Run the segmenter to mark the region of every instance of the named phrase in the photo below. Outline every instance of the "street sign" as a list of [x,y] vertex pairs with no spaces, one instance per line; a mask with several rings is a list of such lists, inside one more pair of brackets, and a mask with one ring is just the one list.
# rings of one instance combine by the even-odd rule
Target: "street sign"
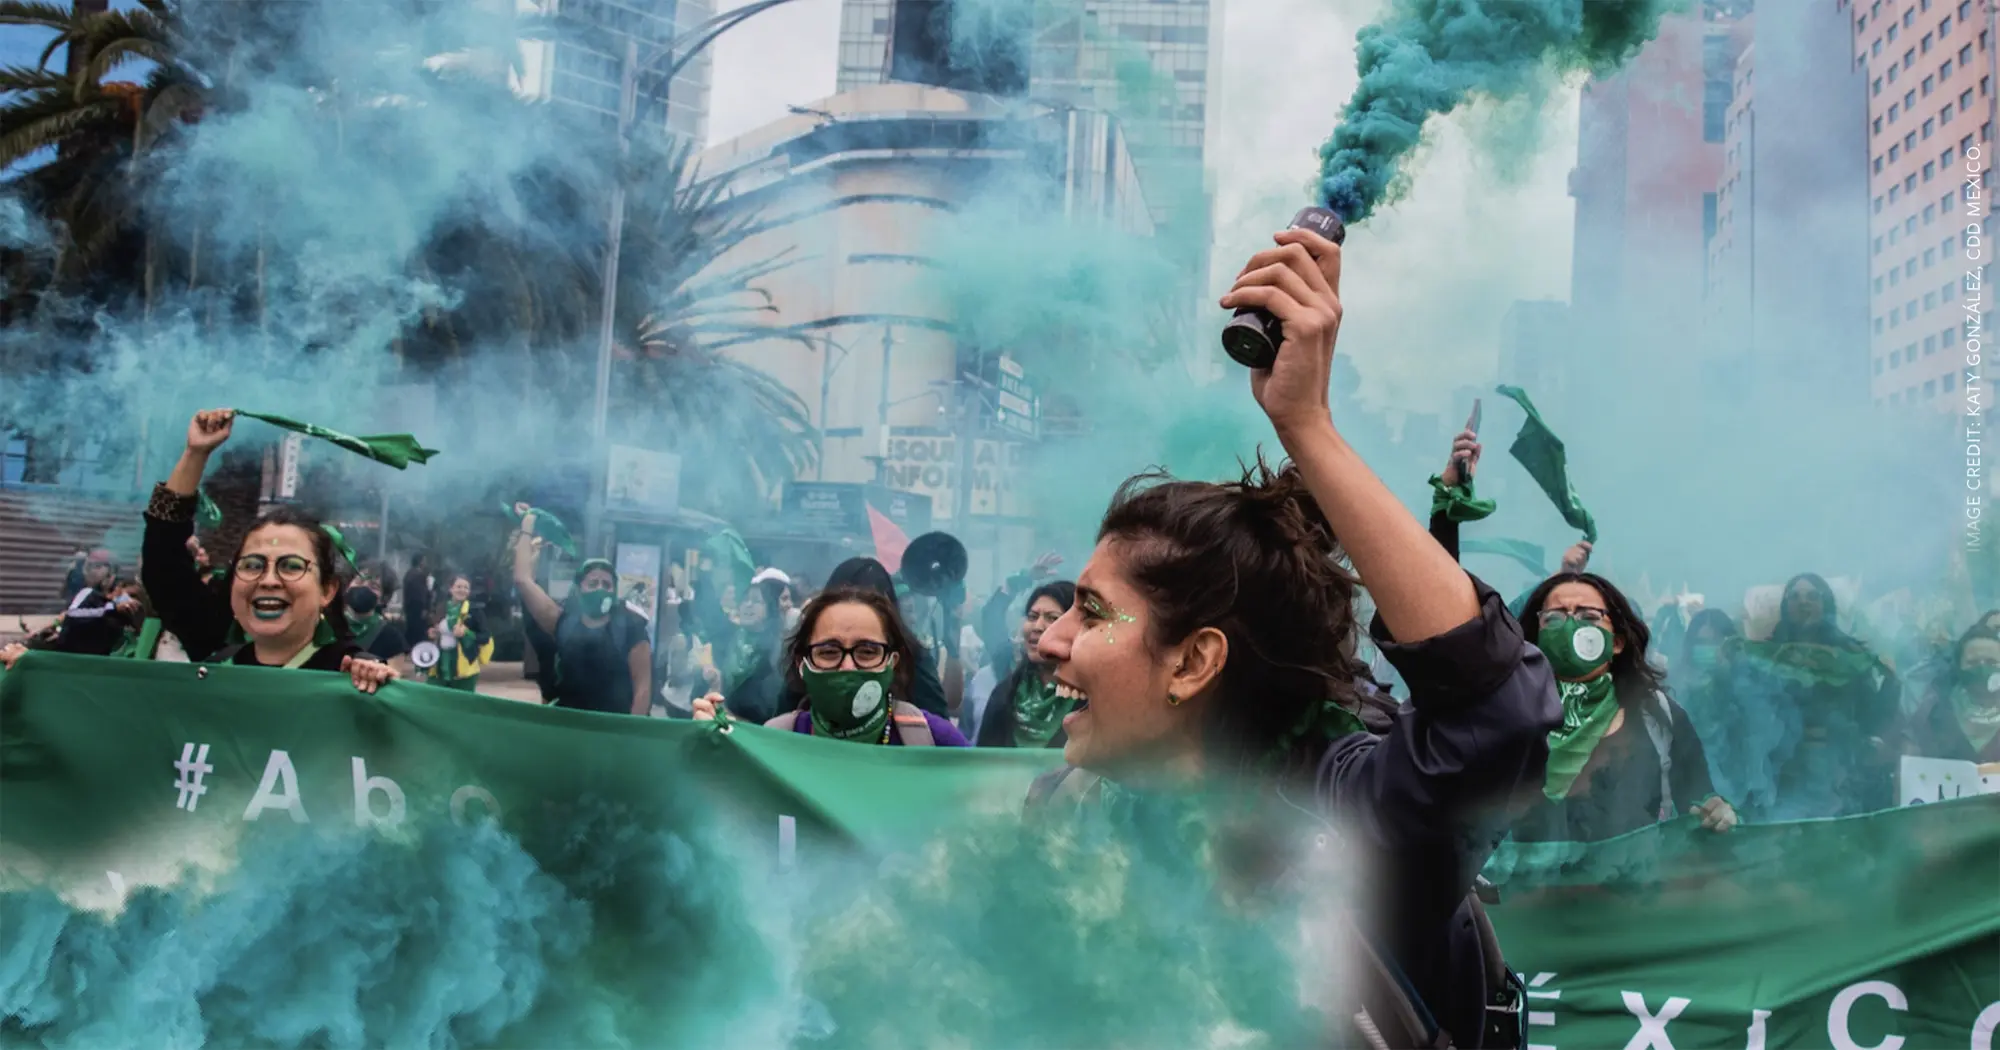
[[997,423],[999,428],[1032,440],[1038,436],[1039,401],[1032,385],[1026,381],[1024,371],[1016,360],[1002,353],[998,358],[996,391]]

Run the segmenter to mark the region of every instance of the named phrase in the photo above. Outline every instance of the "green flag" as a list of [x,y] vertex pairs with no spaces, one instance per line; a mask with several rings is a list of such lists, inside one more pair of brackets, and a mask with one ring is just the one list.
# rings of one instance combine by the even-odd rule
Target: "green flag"
[[1593,517],[1583,505],[1569,478],[1564,444],[1546,425],[1525,392],[1519,387],[1500,385],[1496,392],[1512,399],[1522,407],[1527,417],[1518,433],[1510,451],[1553,502],[1566,522],[1583,533],[1586,540],[1595,543],[1598,535]]
[[714,564],[716,572],[720,573],[735,586],[739,599],[747,591],[756,572],[755,562],[743,537],[734,528],[724,528],[703,544],[702,550]]
[[272,414],[235,409],[237,415],[260,420],[280,428],[323,440],[354,453],[401,470],[411,463],[424,463],[437,454],[437,450],[424,448],[412,435],[404,434],[353,436],[315,425]]
[[1507,538],[1487,539],[1461,539],[1459,546],[1461,554],[1484,554],[1509,558],[1522,566],[1539,581],[1549,575],[1545,568],[1545,549],[1539,545],[1520,540]]
[[[531,507],[526,513],[535,516],[534,534],[563,551],[571,559],[580,558],[580,553],[572,535],[563,522],[551,512],[538,508]],[[516,512],[512,505],[503,503],[501,508],[515,520],[517,527],[526,515]]]

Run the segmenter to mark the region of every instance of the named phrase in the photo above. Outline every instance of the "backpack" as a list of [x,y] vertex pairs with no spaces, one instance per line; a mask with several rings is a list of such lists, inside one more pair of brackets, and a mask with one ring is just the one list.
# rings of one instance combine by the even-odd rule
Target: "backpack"
[[[935,746],[934,735],[922,710],[911,704],[901,701],[893,701],[891,711],[892,718],[904,746]],[[795,729],[798,710],[781,714],[762,723],[767,727],[791,731]]]
[[[1456,1047],[1451,1034],[1442,1029],[1399,967],[1370,941],[1348,915],[1343,920],[1349,942],[1359,947],[1358,960],[1366,986],[1355,1000],[1362,1008],[1352,1018],[1354,1029],[1368,1050],[1451,1050]],[[1520,1015],[1527,988],[1504,961],[1496,933],[1485,911],[1484,903],[1498,903],[1498,891],[1483,878],[1477,878],[1474,891],[1464,899],[1480,952],[1486,992],[1485,1023],[1478,1042],[1465,1045],[1490,1050],[1526,1050],[1526,1038]],[[1067,767],[1036,778],[1024,807],[1029,818],[1061,802],[1079,806],[1101,785],[1102,777]]]

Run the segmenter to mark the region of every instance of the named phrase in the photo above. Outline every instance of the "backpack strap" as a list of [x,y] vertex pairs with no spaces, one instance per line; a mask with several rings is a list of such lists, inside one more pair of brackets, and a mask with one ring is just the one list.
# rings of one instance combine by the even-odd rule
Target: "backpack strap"
[[935,746],[934,735],[922,710],[907,702],[893,701],[891,712],[898,734],[904,746]]
[[[1482,891],[1468,898],[1469,914],[1479,946],[1485,977],[1486,993],[1483,1036],[1479,1045],[1490,1050],[1524,1050],[1526,1041],[1521,1014],[1526,995],[1526,987],[1503,959],[1497,935],[1484,908]],[[1485,887],[1497,901],[1497,894],[1488,882]]]
[[1672,766],[1673,716],[1665,697],[1654,695],[1651,703],[1642,704],[1642,716],[1646,731],[1657,751],[1660,770],[1660,821],[1671,820],[1676,814],[1672,786]]
[[1454,1046],[1450,1035],[1439,1026],[1396,964],[1376,949],[1350,916],[1344,915],[1341,921],[1347,926],[1348,941],[1353,947],[1361,981],[1360,1010],[1352,1019],[1366,1045],[1377,1050],[1449,1050]]

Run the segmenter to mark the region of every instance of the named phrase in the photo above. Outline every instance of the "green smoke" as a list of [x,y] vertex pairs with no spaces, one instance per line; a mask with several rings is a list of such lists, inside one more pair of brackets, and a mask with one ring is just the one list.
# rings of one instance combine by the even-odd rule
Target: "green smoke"
[[1359,31],[1357,59],[1360,81],[1331,139],[1320,149],[1319,193],[1328,205],[1350,222],[1361,221],[1391,197],[1404,160],[1418,145],[1428,118],[1452,111],[1477,95],[1504,99],[1527,90],[1542,71],[1603,73],[1623,63],[1654,35],[1672,0],[1396,0],[1382,20]]

